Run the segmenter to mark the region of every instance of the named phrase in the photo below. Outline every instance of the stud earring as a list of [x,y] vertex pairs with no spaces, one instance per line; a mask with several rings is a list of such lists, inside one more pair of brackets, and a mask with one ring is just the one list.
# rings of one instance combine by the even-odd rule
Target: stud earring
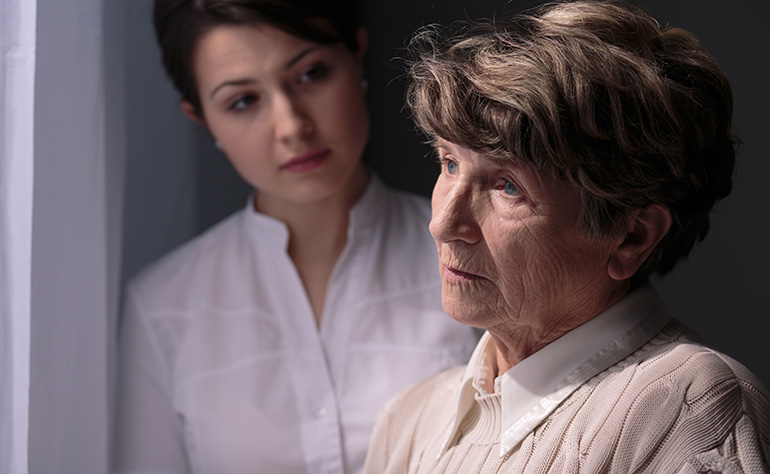
[[221,143],[217,140],[215,140],[214,144],[217,149],[221,150]]

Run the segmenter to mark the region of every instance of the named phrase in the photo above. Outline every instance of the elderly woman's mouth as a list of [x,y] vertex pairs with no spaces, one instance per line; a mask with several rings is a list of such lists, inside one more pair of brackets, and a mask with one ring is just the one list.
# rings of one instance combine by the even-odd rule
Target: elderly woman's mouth
[[458,282],[464,282],[479,281],[487,279],[482,276],[467,272],[453,267],[445,266],[444,269],[443,275],[446,280]]

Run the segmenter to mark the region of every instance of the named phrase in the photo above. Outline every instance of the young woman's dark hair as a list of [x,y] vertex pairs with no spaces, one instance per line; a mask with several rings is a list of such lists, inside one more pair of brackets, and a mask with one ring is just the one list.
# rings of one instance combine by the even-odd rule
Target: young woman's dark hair
[[162,54],[162,59],[165,69],[184,100],[190,102],[198,115],[202,115],[193,68],[193,56],[198,40],[212,28],[222,25],[240,25],[264,22],[272,25],[300,38],[320,43],[331,43],[342,42],[353,52],[358,50],[356,32],[362,25],[361,5],[359,0],[155,0],[153,18],[156,35]]

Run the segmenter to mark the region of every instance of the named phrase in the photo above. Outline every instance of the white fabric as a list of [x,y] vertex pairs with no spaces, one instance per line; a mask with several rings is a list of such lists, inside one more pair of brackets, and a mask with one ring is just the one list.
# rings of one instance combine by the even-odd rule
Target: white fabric
[[0,63],[0,474],[26,474],[28,470],[28,424],[30,357],[30,324],[32,207],[33,195],[35,47],[37,2],[33,0],[5,0],[0,2],[0,49],[3,53]]
[[[592,377],[628,356],[648,341],[670,321],[670,316],[653,286],[646,283],[603,312],[525,359],[501,375],[496,383],[501,393],[502,419],[499,456],[503,457],[519,443],[573,392]],[[439,456],[452,444],[461,423],[474,403],[475,394],[486,395],[491,393],[492,376],[496,371],[496,348],[487,332],[479,342],[467,366],[458,402],[458,409]]]
[[123,61],[122,48],[107,41],[118,33],[119,10],[109,19],[104,0],[79,0],[76,5],[56,0],[38,0],[37,22],[38,34],[35,95],[35,184],[32,247],[32,286],[30,428],[30,472],[100,474],[108,470],[109,426],[108,386],[111,339],[110,323],[116,312],[120,213],[122,209],[122,143],[115,134],[121,128],[123,91],[109,69]]
[[127,474],[154,472],[210,474],[251,473],[358,473],[362,468],[371,430],[378,410],[391,396],[413,382],[466,361],[476,342],[475,331],[453,321],[442,311],[435,245],[426,230],[430,214],[428,200],[387,189],[375,178],[351,214],[347,244],[331,276],[320,331],[296,271],[286,252],[288,232],[284,224],[247,207],[145,271],[129,287],[122,338],[116,446],[116,469]]
[[0,474],[54,473],[103,474],[108,468],[108,380],[111,340],[109,336],[117,299],[119,233],[122,192],[122,51],[119,25],[123,17],[118,6],[103,7],[103,0],[80,0],[76,6],[54,0],[3,0],[0,4],[0,147],[0,374]]

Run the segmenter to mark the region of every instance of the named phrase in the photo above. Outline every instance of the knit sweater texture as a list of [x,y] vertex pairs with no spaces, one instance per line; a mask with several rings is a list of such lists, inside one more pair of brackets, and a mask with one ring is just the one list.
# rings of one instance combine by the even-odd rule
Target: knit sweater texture
[[508,473],[767,473],[770,456],[770,394],[747,369],[725,355],[703,345],[680,323],[672,321],[650,341],[627,357],[584,383],[514,448],[500,456],[501,394],[476,395],[474,406],[461,422],[458,436],[442,449],[448,430],[453,424],[464,367],[453,369],[414,385],[391,400],[380,413],[366,462],[365,473],[464,473],[484,474]]

